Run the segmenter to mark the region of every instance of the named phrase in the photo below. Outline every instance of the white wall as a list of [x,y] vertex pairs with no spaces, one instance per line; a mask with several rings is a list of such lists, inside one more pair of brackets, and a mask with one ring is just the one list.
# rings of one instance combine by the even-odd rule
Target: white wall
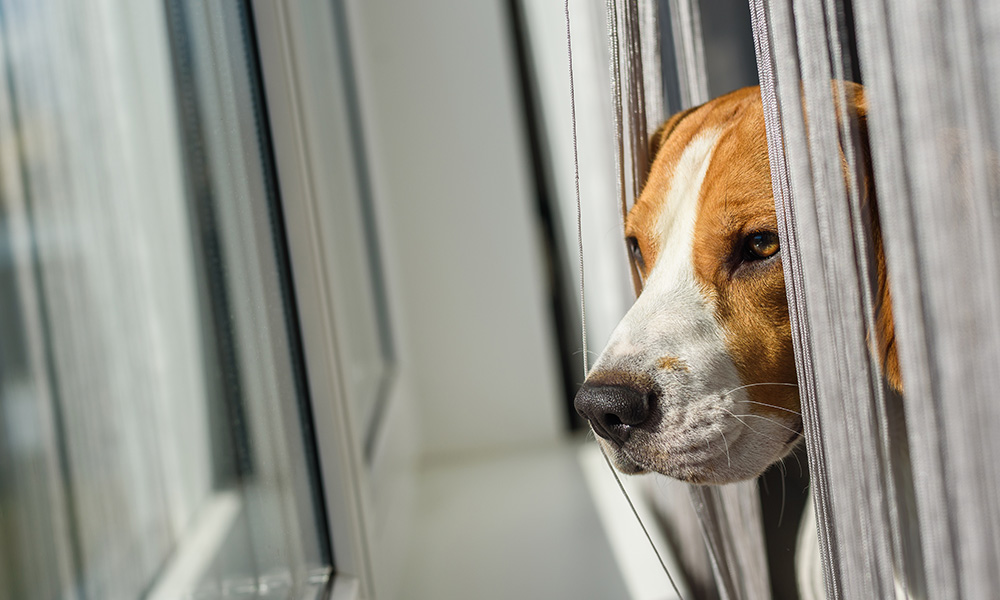
[[383,245],[390,302],[394,305],[401,366],[409,372],[421,425],[424,457],[435,458],[549,442],[560,436],[562,410],[553,329],[542,278],[543,256],[540,249],[522,117],[515,86],[514,55],[509,45],[507,16],[501,1],[437,0],[402,2],[367,0],[351,4],[352,34]]

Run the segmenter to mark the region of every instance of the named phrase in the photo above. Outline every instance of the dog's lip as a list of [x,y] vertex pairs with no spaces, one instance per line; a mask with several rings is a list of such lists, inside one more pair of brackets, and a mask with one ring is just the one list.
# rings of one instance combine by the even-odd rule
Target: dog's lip
[[618,449],[614,462],[617,468],[624,473],[631,474],[639,474],[647,472],[649,470],[640,463],[634,459],[622,449]]
[[600,444],[605,455],[616,469],[623,473],[631,475],[645,473],[650,470],[638,461],[634,459],[625,451],[623,447],[615,445],[604,440],[601,441],[605,442]]
[[701,444],[675,448],[667,453],[667,463],[661,463],[657,457],[643,456],[642,451],[639,451],[639,456],[635,456],[636,448],[618,448],[617,457],[619,462],[628,463],[630,467],[634,465],[638,472],[654,472],[677,478],[677,471],[701,471],[710,467],[727,454],[724,450],[707,456],[703,454]]

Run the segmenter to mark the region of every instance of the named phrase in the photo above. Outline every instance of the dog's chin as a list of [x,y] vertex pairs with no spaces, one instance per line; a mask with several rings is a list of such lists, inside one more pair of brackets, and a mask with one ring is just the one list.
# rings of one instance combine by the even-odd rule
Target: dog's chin
[[[623,448],[602,439],[598,440],[612,465],[621,473],[631,475],[653,472],[695,485],[723,485],[753,479],[764,473],[769,467],[785,458],[802,442],[801,422],[796,431],[781,445],[775,445],[765,448],[746,438],[735,441],[729,449],[722,443],[706,445],[704,450],[700,447],[687,452],[672,452],[668,454],[659,449],[655,445],[627,443]],[[722,451],[712,451],[713,446]]]
[[599,443],[605,455],[615,469],[624,474],[631,475],[637,475],[649,472],[649,469],[639,464],[633,459],[620,447],[618,447],[602,439],[598,439]]

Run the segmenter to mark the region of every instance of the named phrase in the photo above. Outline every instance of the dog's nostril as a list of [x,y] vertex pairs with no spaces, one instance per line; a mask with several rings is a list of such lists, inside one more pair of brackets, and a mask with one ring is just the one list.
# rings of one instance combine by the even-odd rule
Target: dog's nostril
[[578,412],[589,421],[596,434],[618,444],[624,444],[631,435],[633,428],[646,422],[649,415],[649,409],[656,397],[655,392],[648,392],[624,385],[593,385],[585,383],[577,394],[574,404]]

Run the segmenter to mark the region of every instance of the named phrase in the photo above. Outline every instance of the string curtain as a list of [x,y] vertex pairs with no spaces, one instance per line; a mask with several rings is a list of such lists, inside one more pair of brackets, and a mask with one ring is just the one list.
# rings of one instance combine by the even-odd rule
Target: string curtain
[[[612,98],[617,143],[616,158],[619,202],[623,216],[642,190],[649,162],[647,148],[649,137],[668,115],[663,96],[659,19],[668,19],[676,63],[672,72],[682,105],[671,109],[681,110],[709,100],[698,3],[692,0],[669,0],[665,6],[667,14],[661,14],[662,3],[651,0],[625,1],[607,0]],[[756,481],[720,486],[697,486],[664,481],[663,476],[651,476],[648,490],[668,525],[687,575],[700,595],[716,593],[724,600],[771,599],[759,497]],[[641,289],[633,264],[633,282],[637,295]],[[696,581],[706,575],[709,567],[715,581]]]
[[[750,0],[790,310],[792,321],[824,584],[818,595],[830,598],[991,598],[1000,587],[997,440],[1000,343],[997,146],[1000,121],[995,100],[1000,64],[1000,8],[988,2],[906,2],[899,0]],[[884,249],[902,380],[901,395],[886,385],[876,329],[880,242]],[[864,84],[864,103],[858,110],[850,80]]]
[[[802,589],[807,598],[988,598],[1000,586],[997,439],[1000,411],[992,397],[1000,382],[1000,310],[998,171],[1000,124],[995,103],[1000,62],[1000,8],[985,2],[909,4],[900,0],[750,0],[753,23],[807,443],[821,577],[819,589]],[[641,75],[651,70],[650,36],[635,24],[635,13],[649,15],[649,4],[608,1],[614,92],[619,140],[619,198],[624,210],[642,187],[646,135],[663,117],[644,100],[651,94]],[[770,597],[766,581],[753,581],[763,556],[758,503],[751,483],[721,488],[690,488],[691,504],[698,514],[721,598]],[[681,0],[667,2],[677,75],[683,109],[707,100],[697,4]],[[903,392],[888,385],[878,325],[883,264],[887,274]],[[682,522],[677,498],[662,502],[669,523]]]

